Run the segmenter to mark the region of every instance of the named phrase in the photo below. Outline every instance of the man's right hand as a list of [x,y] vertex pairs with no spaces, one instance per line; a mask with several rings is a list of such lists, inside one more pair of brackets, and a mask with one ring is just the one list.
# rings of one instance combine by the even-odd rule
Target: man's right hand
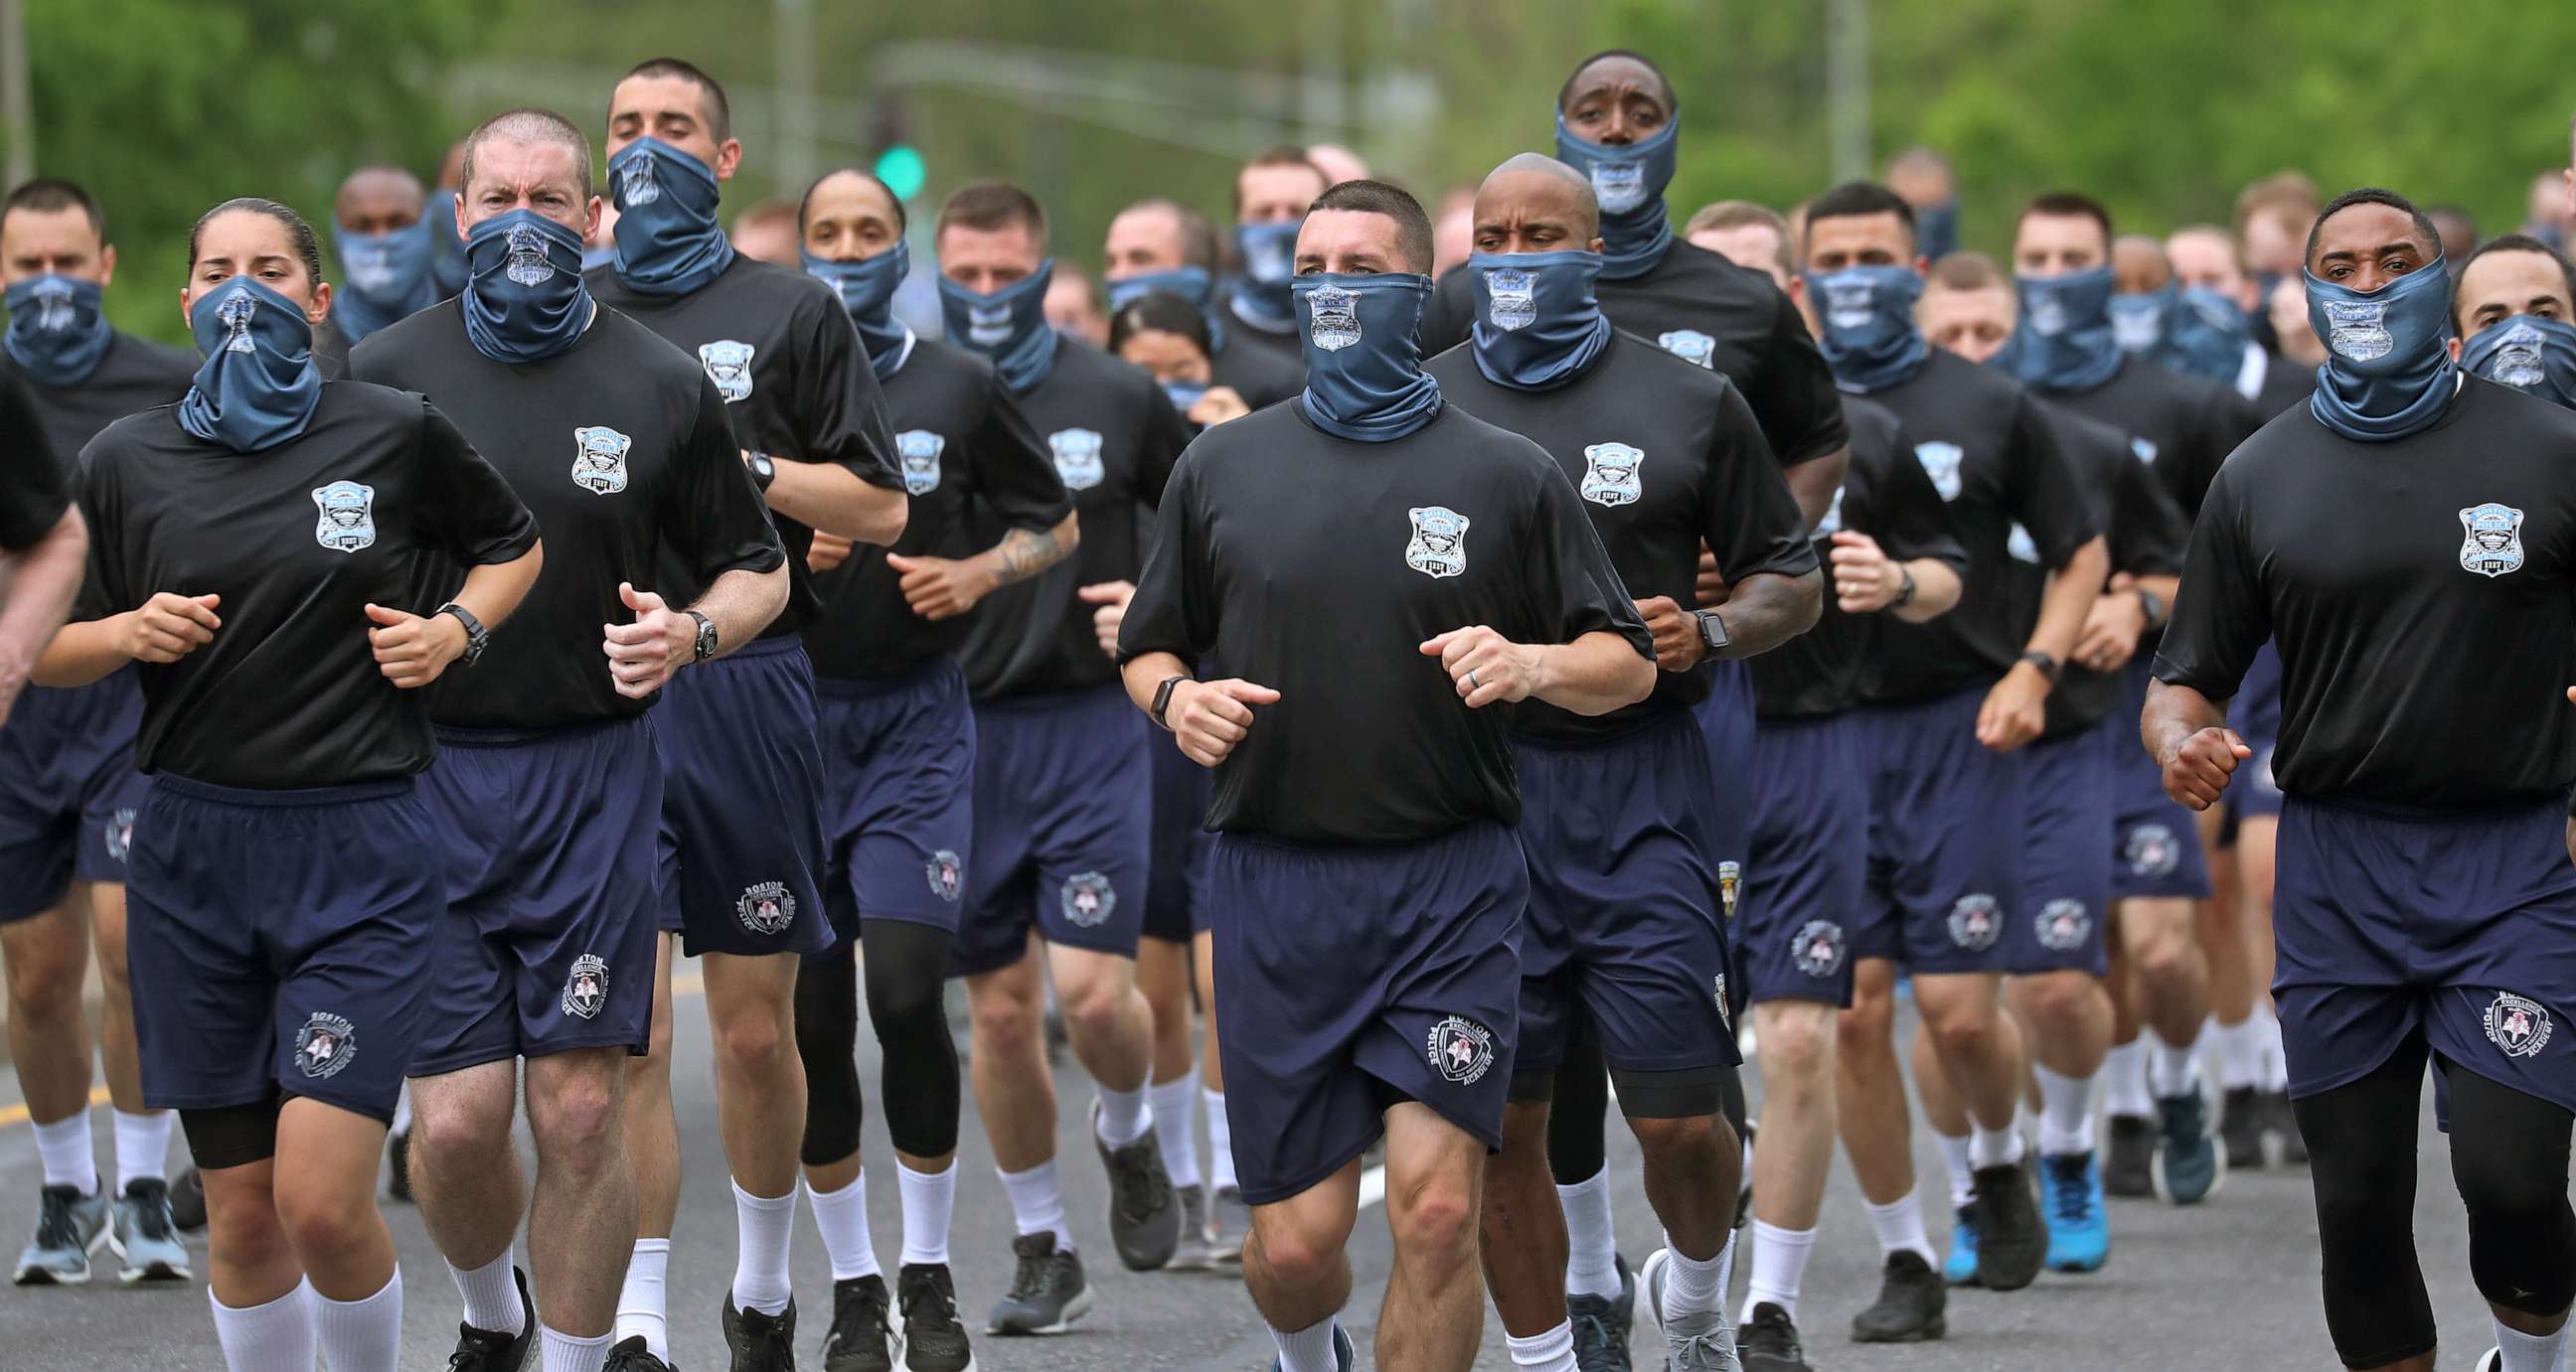
[[1164,721],[1184,754],[1202,766],[1215,767],[1246,737],[1253,722],[1252,706],[1275,704],[1281,697],[1277,690],[1237,678],[1203,682],[1184,680],[1176,683],[1165,706]]
[[807,559],[810,571],[818,574],[829,572],[846,561],[853,549],[853,542],[821,530],[814,530]]
[[192,597],[166,592],[153,594],[142,607],[118,617],[122,622],[118,642],[119,651],[137,662],[172,664],[209,641],[222,624],[215,612],[221,597],[212,593]]
[[2162,760],[2162,782],[2169,797],[2192,811],[2203,811],[2216,803],[2240,763],[2252,755],[2252,750],[2235,731],[2213,725],[2190,734],[2172,756]]
[[1077,598],[1095,607],[1093,621],[1096,638],[1104,654],[1114,660],[1117,656],[1118,640],[1123,623],[1123,616],[1136,590],[1132,582],[1122,580],[1077,587]]

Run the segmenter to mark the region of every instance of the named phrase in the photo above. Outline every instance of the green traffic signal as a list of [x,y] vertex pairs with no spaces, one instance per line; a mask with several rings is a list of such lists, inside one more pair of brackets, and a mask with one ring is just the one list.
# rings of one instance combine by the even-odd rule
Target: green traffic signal
[[926,185],[926,164],[918,150],[907,144],[897,144],[885,150],[876,161],[874,169],[876,175],[898,199],[907,202],[919,195]]

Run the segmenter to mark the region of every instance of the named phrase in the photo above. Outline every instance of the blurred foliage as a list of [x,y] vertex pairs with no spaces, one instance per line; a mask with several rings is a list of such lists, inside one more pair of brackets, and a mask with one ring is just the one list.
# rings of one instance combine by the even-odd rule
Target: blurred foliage
[[[364,160],[397,160],[427,173],[473,119],[514,102],[555,106],[598,133],[610,84],[635,59],[665,53],[690,57],[728,82],[748,156],[728,206],[802,189],[784,177],[777,93],[782,52],[811,59],[815,77],[813,169],[868,162],[895,116],[928,161],[924,210],[962,180],[999,175],[1030,184],[1055,212],[1060,257],[1092,265],[1109,216],[1136,197],[1168,194],[1226,218],[1233,161],[1271,143],[1313,136],[1345,141],[1431,202],[1518,150],[1550,147],[1553,92],[1576,58],[1606,46],[1635,46],[1663,61],[1679,89],[1684,122],[1675,214],[1726,196],[1786,205],[1827,185],[1826,0],[1195,0],[945,0],[925,6],[579,0],[342,0],[326,8],[277,0],[28,0],[41,170],[86,180],[106,203],[124,261],[111,300],[119,322],[173,339],[186,224],[230,194],[270,193],[322,219],[337,177]],[[1877,0],[1869,6],[1873,158],[1921,141],[1946,150],[1959,168],[1967,242],[1996,250],[2021,200],[2060,185],[2100,195],[2125,226],[2152,231],[2229,215],[2236,187],[2283,166],[2305,169],[2329,192],[2366,181],[2469,207],[2489,234],[2519,224],[2532,173],[2567,162],[2570,89],[2560,68],[2576,37],[2576,6],[2462,6],[2433,15],[2397,1],[2136,0]]]

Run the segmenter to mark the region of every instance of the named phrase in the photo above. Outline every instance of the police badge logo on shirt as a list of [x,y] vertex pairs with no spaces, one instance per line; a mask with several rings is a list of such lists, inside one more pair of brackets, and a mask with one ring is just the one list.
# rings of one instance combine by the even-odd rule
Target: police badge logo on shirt
[[919,429],[903,431],[895,436],[903,484],[908,495],[917,497],[933,493],[941,483],[945,438],[941,434]]
[[1077,874],[1068,878],[1059,894],[1063,916],[1074,925],[1085,928],[1095,927],[1105,922],[1116,906],[1117,898],[1111,883],[1103,874],[1095,871]]
[[631,438],[606,426],[576,427],[576,457],[571,472],[572,481],[599,496],[623,491],[628,485],[627,457],[631,447]]
[[130,808],[120,808],[115,810],[105,825],[103,834],[105,851],[112,860],[122,863],[129,861],[137,810]]
[[1990,895],[1972,894],[1958,898],[1947,917],[1948,930],[1956,947],[1972,951],[1983,951],[1995,945],[2001,931],[1998,902]]
[[1710,336],[1695,330],[1684,329],[1659,333],[1657,340],[1659,346],[1673,355],[1706,369],[1713,369],[1714,339]]
[[1048,440],[1054,463],[1062,483],[1069,492],[1099,487],[1107,477],[1103,458],[1104,438],[1099,432],[1076,428],[1049,433]]
[[586,1020],[595,1019],[605,1007],[609,971],[604,959],[594,954],[582,954],[575,959],[568,974],[561,998],[561,1008],[565,1014]]
[[2179,845],[2172,829],[2161,823],[2144,823],[2132,828],[2125,843],[2123,856],[2134,876],[2160,877],[2172,874],[2181,859]]
[[2041,945],[2055,951],[2070,951],[2082,946],[2092,927],[2092,920],[2083,901],[2061,897],[2047,902],[2035,919],[2035,934]]
[[2388,303],[2382,300],[2324,301],[2329,327],[2328,346],[2339,355],[2356,362],[2370,362],[2388,354],[2393,349],[2393,339],[2385,323]]
[[1964,452],[1959,445],[1943,441],[1917,443],[1914,450],[1916,458],[1944,502],[1954,502],[1962,492]]
[[783,882],[769,881],[748,886],[737,900],[737,915],[743,926],[755,935],[772,936],[785,932],[793,923],[796,906],[795,898]]
[[369,547],[376,541],[376,527],[372,513],[373,487],[364,484],[344,480],[332,482],[310,493],[319,510],[315,539],[322,547],[344,553],[354,553]]
[[1718,873],[1723,922],[1731,923],[1736,912],[1742,876],[1742,866],[1738,861],[1726,860],[1718,863]]
[[1484,277],[1490,303],[1489,320],[1495,328],[1505,331],[1516,331],[1535,322],[1534,279],[1529,272],[1514,268],[1495,268],[1486,270]]
[[1413,507],[1409,512],[1412,535],[1405,554],[1406,565],[1435,579],[1461,575],[1466,567],[1464,540],[1470,525],[1468,518],[1445,507]]
[[2151,466],[2155,463],[2159,454],[2158,445],[2145,437],[2132,437],[2130,441],[2131,450],[2141,463]]
[[2538,1054],[2552,1037],[2553,1023],[2548,1010],[2536,1001],[2510,992],[2499,992],[2483,1016],[2486,1036],[2509,1058],[2529,1058]]
[[2458,560],[2463,569],[2493,579],[2523,567],[2525,554],[2520,534],[2525,512],[2493,501],[2460,510],[2457,514],[2466,532]]
[[1309,294],[1310,336],[1316,348],[1329,352],[1341,350],[1361,341],[1362,331],[1356,312],[1356,299],[1351,291],[1338,286],[1320,285]]
[[1484,1025],[1463,1016],[1449,1015],[1434,1025],[1427,1038],[1428,1059],[1445,1081],[1462,1086],[1472,1086],[1487,1073],[1494,1061],[1493,1035]]
[[698,354],[706,374],[715,385],[723,399],[730,404],[747,398],[753,391],[751,362],[756,351],[755,345],[733,340],[717,340],[699,346]]
[[356,1049],[354,1026],[345,1017],[324,1012],[312,1013],[297,1035],[295,1054],[296,1065],[304,1077],[318,1080],[337,1076],[353,1060]]
[[1583,498],[1605,507],[1618,507],[1637,503],[1641,498],[1641,478],[1642,450],[1624,443],[1608,442],[1585,446],[1587,469],[1579,490]]
[[1821,979],[1835,975],[1844,966],[1847,945],[1845,933],[1839,924],[1829,920],[1817,919],[1806,922],[1792,935],[1792,962],[1802,974]]
[[944,902],[953,904],[959,901],[962,888],[963,866],[961,856],[953,850],[942,849],[933,853],[926,863],[926,876],[931,892]]
[[2032,536],[2025,526],[2015,520],[2009,528],[2006,546],[2007,556],[2026,564],[2037,565],[2041,560],[2039,551]]

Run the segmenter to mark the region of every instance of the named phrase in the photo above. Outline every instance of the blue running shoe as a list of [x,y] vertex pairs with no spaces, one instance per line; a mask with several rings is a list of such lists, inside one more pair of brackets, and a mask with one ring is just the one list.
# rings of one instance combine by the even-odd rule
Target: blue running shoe
[[[1353,1372],[1356,1366],[1355,1348],[1345,1331],[1337,1324],[1334,1329],[1334,1351],[1339,1372]],[[1282,1360],[1275,1356],[1270,1372],[1281,1372]]]
[[2049,1239],[2045,1264],[2049,1270],[2063,1272],[2095,1272],[2105,1265],[2110,1247],[2104,1191],[2093,1151],[2076,1154],[2043,1154],[2040,1159],[2043,1208]]
[[44,1186],[40,1193],[40,1210],[34,1233],[20,1257],[12,1279],[16,1285],[79,1285],[90,1281],[92,1253],[110,1241],[110,1198],[103,1193],[82,1196],[73,1186]]
[[125,1260],[119,1279],[127,1284],[149,1281],[185,1281],[192,1275],[188,1251],[178,1238],[165,1181],[138,1177],[113,1203],[113,1223],[110,1244]]
[[1584,1294],[1568,1294],[1567,1303],[1578,1372],[1633,1372],[1628,1343],[1633,1321],[1636,1284],[1622,1257],[1615,1259],[1621,1287],[1615,1298]]
[[2227,1161],[2211,1131],[2207,1102],[2196,1087],[2178,1096],[2158,1097],[2159,1137],[2152,1163],[2155,1192],[2172,1206],[2199,1204],[2219,1189],[2225,1175]]
[[1964,1205],[1957,1208],[1950,1252],[1943,1266],[1942,1275],[1950,1285],[1965,1287],[1978,1285],[1978,1248],[1974,1205]]

